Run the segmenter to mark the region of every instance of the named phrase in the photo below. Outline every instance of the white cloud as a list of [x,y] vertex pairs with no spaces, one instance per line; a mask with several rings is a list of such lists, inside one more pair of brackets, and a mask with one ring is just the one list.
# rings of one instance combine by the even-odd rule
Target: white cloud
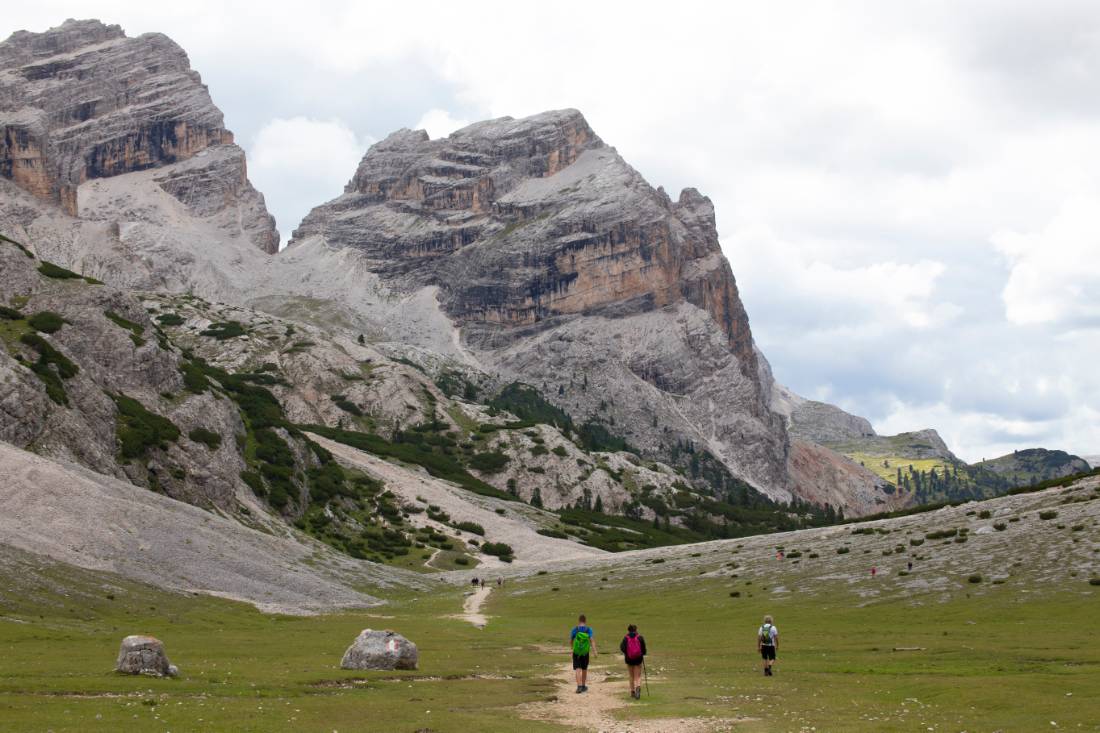
[[433,108],[424,114],[412,129],[421,129],[426,131],[431,139],[436,139],[448,136],[455,131],[470,124],[468,120],[453,118],[448,110]]
[[1087,325],[1100,326],[1100,195],[1081,195],[1066,201],[1048,223],[1039,231],[1023,234],[1006,230],[993,236],[993,242],[1009,263],[1011,271],[1002,294],[1006,316],[1011,322],[1019,324]]
[[287,119],[273,119],[262,128],[248,147],[249,177],[257,188],[264,193],[269,209],[276,215],[284,243],[308,211],[319,202],[333,198],[341,193],[344,185],[351,177],[370,140],[360,140],[346,124],[339,120],[318,120],[305,117],[295,117]]

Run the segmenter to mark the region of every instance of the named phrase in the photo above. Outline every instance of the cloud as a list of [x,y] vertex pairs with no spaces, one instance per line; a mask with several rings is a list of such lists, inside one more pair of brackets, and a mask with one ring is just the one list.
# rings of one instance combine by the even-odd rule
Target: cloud
[[308,211],[319,202],[333,198],[341,193],[344,185],[350,178],[371,140],[360,138],[341,120],[318,120],[305,117],[294,117],[289,119],[276,118],[264,125],[248,147],[249,176],[255,186],[265,194],[269,210],[275,214],[284,243]]
[[424,114],[412,129],[424,129],[432,140],[448,136],[453,132],[470,124],[467,120],[453,118],[448,110],[433,108]]
[[1066,201],[1048,223],[1038,232],[1021,234],[1013,231],[1002,231],[993,236],[992,241],[1011,267],[1002,295],[1007,319],[1017,324],[1050,324],[1054,326],[1084,326],[1100,327],[1100,204],[1100,195],[1081,195]]

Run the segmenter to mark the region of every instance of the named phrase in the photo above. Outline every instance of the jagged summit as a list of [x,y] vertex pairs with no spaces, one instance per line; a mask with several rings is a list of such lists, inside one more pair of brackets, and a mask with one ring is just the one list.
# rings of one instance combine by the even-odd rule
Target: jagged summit
[[[0,45],[0,175],[45,204],[56,204],[69,217],[85,220],[149,219],[149,215],[131,215],[132,208],[146,213],[157,205],[151,199],[158,186],[170,195],[159,208],[171,210],[173,198],[200,219],[219,219],[216,227],[243,238],[262,251],[274,254],[280,240],[260,194],[248,183],[243,151],[233,143],[233,136],[183,49],[164,34],[148,33],[131,39],[116,25],[107,25],[97,20],[70,20],[43,33],[16,32]],[[89,185],[150,170],[157,171],[137,190],[120,183],[110,196],[111,207],[103,207]],[[14,206],[0,213],[16,235],[28,234],[40,212]],[[45,236],[26,237],[35,240],[53,240],[58,250],[70,255],[82,238],[74,236],[68,223]],[[164,223],[180,231],[178,212],[164,211]],[[181,168],[175,167],[203,156],[202,164]],[[167,239],[163,233],[149,238],[150,243]],[[128,211],[114,208],[121,201]],[[166,273],[156,273],[163,284]]]

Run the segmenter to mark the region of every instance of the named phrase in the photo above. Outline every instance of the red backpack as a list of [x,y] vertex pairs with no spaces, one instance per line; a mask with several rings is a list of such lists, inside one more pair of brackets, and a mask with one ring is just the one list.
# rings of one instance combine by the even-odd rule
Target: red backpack
[[638,659],[642,657],[642,648],[640,638],[638,635],[626,636],[626,650],[625,654],[628,659]]

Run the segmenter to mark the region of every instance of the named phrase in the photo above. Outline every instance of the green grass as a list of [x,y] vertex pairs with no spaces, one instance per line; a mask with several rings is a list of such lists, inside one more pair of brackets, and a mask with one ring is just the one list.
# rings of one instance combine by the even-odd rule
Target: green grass
[[[568,728],[520,719],[516,705],[552,698],[568,657],[565,636],[578,612],[586,612],[602,654],[594,658],[593,685],[623,686],[616,645],[627,623],[636,623],[648,641],[650,695],[613,713],[621,719],[745,715],[737,731],[809,730],[829,731],[1020,730],[1094,730],[1100,714],[1100,689],[1094,684],[1100,665],[1100,600],[1075,589],[1023,595],[1008,586],[972,585],[941,603],[933,596],[866,603],[837,584],[832,595],[772,597],[750,585],[732,598],[728,580],[667,575],[645,583],[661,592],[641,592],[628,574],[615,571],[542,575],[495,590],[484,608],[491,620],[484,632],[451,617],[460,610],[463,590],[444,584],[428,593],[394,592],[390,604],[374,611],[299,618],[263,615],[240,603],[156,591],[106,575],[56,566],[37,572],[4,566],[0,602],[0,719],[9,730],[111,731],[139,726],[159,730],[324,731],[564,731]],[[340,657],[359,629],[393,628],[420,645],[421,669],[415,672],[352,672],[337,669]],[[159,636],[182,673],[177,681],[126,677],[109,672],[122,635],[141,632]],[[772,613],[782,634],[776,678],[762,677],[751,638],[764,613]],[[619,677],[604,683],[604,667]]]

